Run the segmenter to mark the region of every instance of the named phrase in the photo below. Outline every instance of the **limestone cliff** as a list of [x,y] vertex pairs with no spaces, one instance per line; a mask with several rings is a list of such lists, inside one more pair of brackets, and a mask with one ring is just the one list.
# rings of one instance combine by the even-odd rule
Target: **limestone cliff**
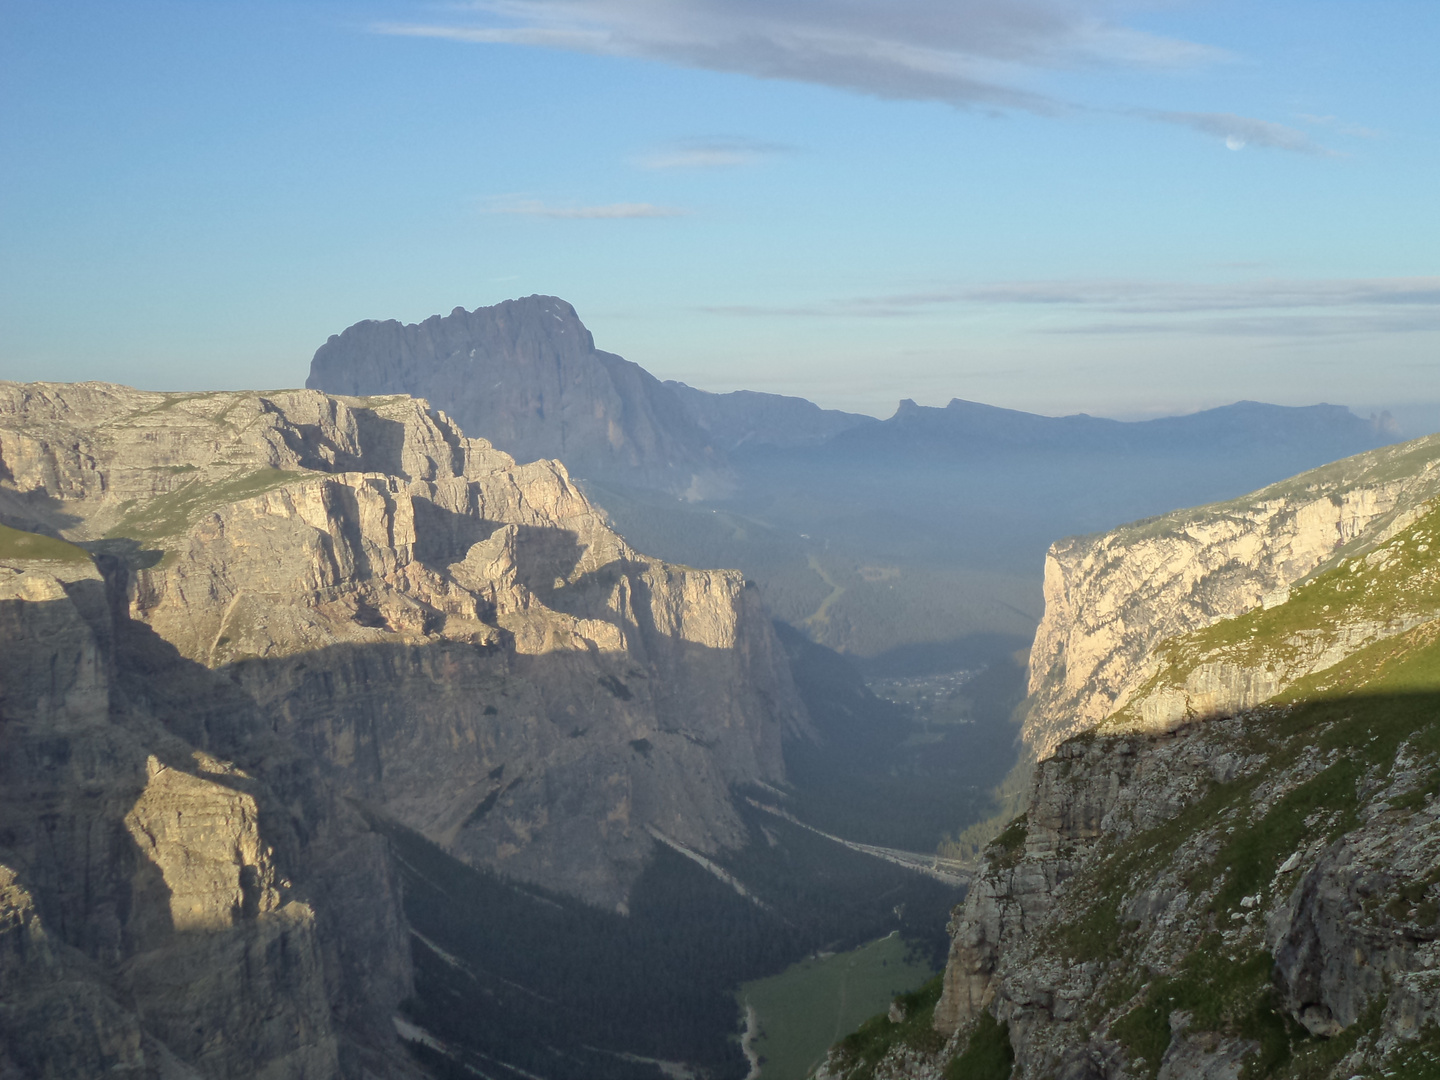
[[[729,799],[732,785],[781,778],[781,732],[802,733],[809,725],[758,599],[737,573],[679,568],[636,554],[610,529],[557,462],[520,465],[413,398],[348,399],[304,391],[269,394],[150,394],[108,385],[0,385],[0,519],[110,552],[130,615],[186,660],[219,674],[258,711],[270,731],[320,761],[334,788],[419,831],[466,860],[610,906],[621,905],[659,834],[704,853],[741,840],[743,830]],[[211,719],[198,714],[188,735],[200,746]]]
[[[1062,741],[1036,768],[1026,810],[992,845],[964,906],[952,921],[952,948],[932,1018],[937,1044],[891,1048],[872,1076],[936,1078],[982,1043],[998,1066],[983,1075],[1080,1080],[1431,1076],[1440,1058],[1440,608],[1432,602],[1440,585],[1440,507],[1433,500],[1404,515],[1413,519],[1365,555],[1316,574],[1281,605],[1257,608],[1227,624],[1226,649],[1270,654],[1285,688],[1260,706],[1206,718],[1200,713],[1154,725],[1123,711],[1092,733]],[[1167,656],[1204,658],[1216,648],[1212,626],[1170,641]],[[837,1051],[831,1076],[859,1076]]]
[[310,1080],[415,1076],[389,1022],[399,1002],[411,992],[409,941],[385,844],[326,784],[313,763],[278,739],[229,681],[183,659],[126,615],[123,590],[81,548],[0,526],[0,1045],[0,1076]]
[[[1045,562],[1043,617],[1031,653],[1030,693],[1033,699],[1023,735],[1037,756],[1044,759],[1064,738],[1090,728],[1126,705],[1136,690],[1156,675],[1152,654],[1161,641],[1285,599],[1289,587],[1342,557],[1364,552],[1405,526],[1424,500],[1440,492],[1440,437],[1432,437],[1373,451],[1304,474],[1235,501],[1170,514],[1099,535],[1062,540],[1052,546]],[[1221,692],[1227,707],[1251,704],[1280,689],[1279,682]],[[1229,675],[1216,672],[1212,679],[1218,692]]]

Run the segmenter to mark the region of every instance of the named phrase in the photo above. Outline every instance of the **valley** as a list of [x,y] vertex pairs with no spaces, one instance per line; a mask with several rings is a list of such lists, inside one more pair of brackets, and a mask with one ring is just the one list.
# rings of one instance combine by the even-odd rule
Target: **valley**
[[[1369,1023],[1346,1062],[1428,1051],[1429,757],[1437,437],[1323,462],[1375,434],[1342,410],[1241,405],[1155,427],[1011,413],[961,402],[876,422],[762,394],[715,402],[596,350],[571,308],[534,297],[509,307],[331,338],[317,373],[384,371],[388,386],[430,355],[443,393],[459,356],[516,365],[506,440],[563,454],[525,463],[406,392],[151,393],[107,384],[0,384],[0,630],[6,643],[0,845],[8,941],[0,985],[7,1068],[68,1039],[79,1072],[175,1077],[321,1077],[654,1080],[658,1077],[860,1080],[968,1075],[1124,1080],[1189,1075],[1191,1057],[1290,1077],[1331,1051],[1311,1042]],[[1421,944],[1384,954],[1395,1007],[1325,986],[1303,927],[1331,917],[1282,884],[1323,879],[1335,851],[1299,840],[1318,829],[1374,868],[1403,849],[1412,879],[1374,878],[1386,918]],[[1289,947],[1299,959],[1279,999],[1261,985]],[[239,973],[264,992],[233,1006]],[[1176,510],[1196,490],[1226,501]],[[1278,470],[1319,458],[1320,468],[1283,479]],[[1159,1023],[1165,993],[1186,1016]],[[1244,494],[1247,476],[1279,481]]]
[[17,0],[0,8],[0,1080],[1440,1080],[1440,112],[1440,4],[1064,0],[124,0]]

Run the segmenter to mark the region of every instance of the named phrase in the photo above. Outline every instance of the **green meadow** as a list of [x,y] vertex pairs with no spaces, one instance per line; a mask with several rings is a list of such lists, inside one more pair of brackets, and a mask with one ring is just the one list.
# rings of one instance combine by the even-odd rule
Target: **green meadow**
[[739,994],[742,1009],[748,1004],[757,1014],[760,1033],[753,1046],[761,1057],[761,1080],[803,1080],[820,1063],[831,1046],[875,1014],[886,1011],[895,996],[915,989],[935,973],[922,961],[907,959],[907,946],[897,933],[850,951],[801,961],[777,975],[744,984]]

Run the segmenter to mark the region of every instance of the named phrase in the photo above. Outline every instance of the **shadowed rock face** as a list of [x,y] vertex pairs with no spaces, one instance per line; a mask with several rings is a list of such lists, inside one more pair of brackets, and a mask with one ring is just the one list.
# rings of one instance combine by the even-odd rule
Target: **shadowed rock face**
[[[278,735],[317,760],[335,788],[416,829],[463,859],[612,907],[624,902],[655,841],[650,830],[705,853],[740,840],[744,832],[729,799],[732,785],[782,778],[781,734],[809,731],[782,652],[751,588],[735,572],[683,569],[637,554],[609,528],[557,462],[520,465],[412,398],[339,399],[317,393],[160,395],[100,385],[0,384],[0,455],[11,478],[0,487],[0,516],[10,523],[98,544],[124,566],[127,614],[152,632],[153,644],[227,679]],[[179,734],[203,747],[215,721],[196,709]]]
[[[415,1074],[394,1036],[389,1017],[411,990],[409,941],[384,841],[338,798],[313,761],[269,733],[259,711],[223,677],[185,660],[125,614],[122,568],[107,577],[89,558],[25,559],[0,549],[0,1038],[0,1076],[271,1078],[408,1077]],[[178,734],[199,715],[208,729],[199,745]]]
[[470,434],[479,435],[522,461],[558,457],[574,475],[704,497],[727,490],[732,480],[722,458],[671,391],[642,368],[615,355],[599,351],[571,305],[555,297],[532,296],[470,311],[458,307],[448,316],[434,316],[417,325],[365,320],[330,338],[315,354],[306,387],[340,395],[411,394],[438,403]]

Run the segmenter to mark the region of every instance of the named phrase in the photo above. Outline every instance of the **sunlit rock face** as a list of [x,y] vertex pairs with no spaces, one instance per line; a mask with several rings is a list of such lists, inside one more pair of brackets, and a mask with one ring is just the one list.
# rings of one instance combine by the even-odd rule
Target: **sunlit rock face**
[[[781,734],[804,734],[809,726],[758,598],[737,573],[675,567],[632,551],[554,461],[521,465],[411,397],[341,399],[306,390],[272,394],[151,395],[116,386],[5,385],[0,391],[1,513],[14,525],[102,542],[129,616],[187,661],[224,675],[258,709],[270,731],[319,760],[336,789],[402,822],[467,860],[609,906],[622,905],[654,842],[650,829],[706,853],[742,839],[731,787],[782,778]],[[186,736],[202,746],[209,719],[198,714]]]
[[1023,737],[1042,760],[1066,737],[1092,728],[1127,706],[1142,687],[1152,700],[1131,710],[1157,730],[1188,716],[1219,714],[1263,701],[1293,679],[1331,663],[1362,643],[1416,625],[1397,609],[1378,626],[1355,625],[1348,631],[1296,645],[1304,655],[1284,664],[1237,665],[1232,657],[1217,655],[1187,671],[1188,686],[1155,683],[1161,660],[1155,651],[1167,639],[1288,600],[1290,586],[1347,555],[1363,555],[1410,524],[1427,499],[1440,493],[1440,437],[1431,437],[1362,454],[1277,484],[1235,501],[1175,513],[1098,535],[1062,540],[1047,555],[1044,584],[1045,612],[1031,652],[1030,687],[1033,702]]
[[672,389],[635,364],[595,348],[593,339],[571,305],[557,297],[531,296],[469,311],[462,308],[408,326],[394,321],[362,321],[333,336],[315,352],[306,386],[336,394],[414,394],[443,407],[468,434],[483,437],[520,460],[559,458],[577,476],[664,490],[701,499],[728,489],[734,479],[721,454]]

